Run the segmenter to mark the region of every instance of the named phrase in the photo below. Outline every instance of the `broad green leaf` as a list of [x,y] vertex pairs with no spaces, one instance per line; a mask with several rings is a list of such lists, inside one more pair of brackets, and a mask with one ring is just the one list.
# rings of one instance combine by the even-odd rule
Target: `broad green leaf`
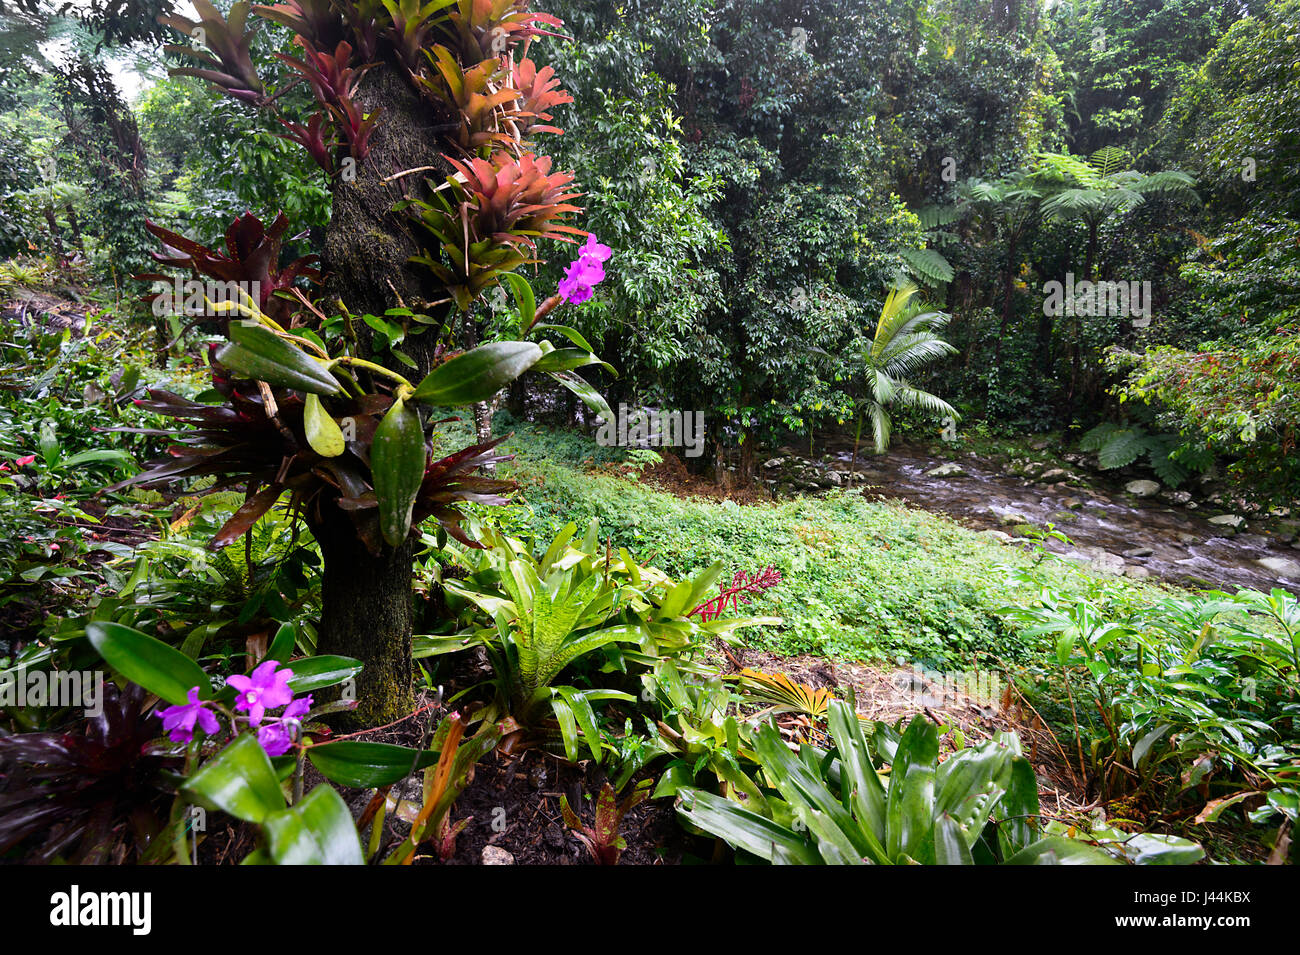
[[340,385],[322,363],[312,358],[296,346],[262,325],[248,324],[241,321],[230,321],[229,328],[231,342],[220,349],[216,356],[217,361],[234,371],[253,379],[265,381],[270,384],[320,395],[333,395],[339,393]]
[[506,341],[486,344],[451,359],[435,368],[416,388],[414,396],[419,401],[438,406],[458,406],[487,400],[542,358],[542,349],[535,343]]
[[210,681],[198,664],[178,650],[150,636],[118,623],[96,621],[86,625],[87,638],[108,664],[124,677],[171,704],[179,705],[187,703],[189,690],[197,685],[200,698],[210,698]]
[[354,820],[341,796],[329,785],[319,785],[295,806],[267,816],[263,822],[271,858],[279,865],[364,865],[364,859]]
[[435,764],[439,755],[436,751],[423,751],[401,745],[350,740],[341,740],[311,746],[307,751],[307,757],[326,778],[341,785],[360,788],[376,788],[396,783],[414,771]]
[[522,329],[529,329],[535,320],[536,306],[535,296],[530,284],[523,276],[511,271],[502,277],[510,286],[516,300]]
[[775,862],[774,849],[778,847],[798,864],[815,865],[821,862],[820,857],[804,838],[769,819],[744,809],[727,799],[701,790],[687,789],[680,793],[682,799],[677,811],[688,823],[760,858]]
[[373,484],[378,502],[381,532],[388,544],[397,548],[406,538],[410,531],[413,509],[427,468],[427,454],[422,423],[417,413],[399,400],[394,402],[376,429],[371,448],[371,467]]
[[1123,864],[1107,853],[1085,843],[1059,836],[1048,836],[1030,845],[1006,861],[1007,865],[1059,864],[1064,865],[1114,865]]
[[270,814],[284,809],[285,802],[278,778],[265,751],[254,736],[245,734],[240,736],[216,756],[206,763],[181,786],[182,790],[204,806],[222,811],[236,818],[259,825]]
[[354,677],[361,672],[362,664],[354,658],[332,655],[306,657],[287,664],[294,674],[287,684],[297,696],[319,689],[336,685]]
[[346,447],[343,433],[335,419],[326,412],[317,394],[308,394],[305,401],[304,414],[304,428],[307,440],[312,449],[324,457],[335,457],[341,455]]

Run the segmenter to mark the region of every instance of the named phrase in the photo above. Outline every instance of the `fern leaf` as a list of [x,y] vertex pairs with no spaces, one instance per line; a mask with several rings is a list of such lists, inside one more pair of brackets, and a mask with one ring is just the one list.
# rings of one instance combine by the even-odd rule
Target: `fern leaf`
[[950,263],[938,252],[932,249],[904,249],[900,253],[913,275],[932,285],[944,284],[952,280],[954,271]]
[[1111,469],[1124,467],[1132,463],[1141,455],[1149,450],[1149,436],[1140,428],[1129,428],[1119,430],[1111,436],[1099,450],[1099,466],[1104,469]]

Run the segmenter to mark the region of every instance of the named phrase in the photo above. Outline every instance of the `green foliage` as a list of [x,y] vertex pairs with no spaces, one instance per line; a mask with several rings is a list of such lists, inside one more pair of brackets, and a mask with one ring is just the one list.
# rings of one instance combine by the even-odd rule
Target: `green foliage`
[[1102,594],[1090,599],[1068,598],[1044,586],[1036,606],[1007,608],[1008,615],[1027,628],[1026,633],[1049,638],[1055,644],[1054,659],[1040,670],[1053,676],[1051,692],[1082,697],[1071,732],[1078,752],[1087,755],[1086,773],[1104,800],[1124,795],[1147,800],[1165,811],[1189,803],[1203,806],[1197,823],[1211,819],[1250,794],[1268,793],[1251,819],[1262,823],[1278,811],[1291,818],[1300,766],[1300,753],[1291,727],[1297,675],[1300,671],[1300,604],[1285,591],[1170,596],[1140,608],[1124,610]]
[[1084,434],[1079,443],[1080,450],[1097,452],[1100,467],[1107,470],[1127,467],[1144,456],[1160,480],[1170,487],[1177,487],[1195,470],[1204,470],[1213,460],[1182,440],[1179,436],[1165,433],[1152,434],[1140,425],[1125,422],[1121,424],[1104,422]]
[[961,417],[951,405],[934,395],[911,384],[908,379],[918,373],[922,365],[956,351],[953,347],[938,337],[936,331],[947,323],[949,315],[924,309],[920,302],[912,300],[919,290],[914,284],[906,283],[889,290],[873,336],[860,353],[868,395],[860,404],[870,424],[877,455],[885,453],[889,445],[892,428],[888,409],[895,404],[918,408],[931,413],[947,415],[955,420]]
[[[686,823],[722,838],[741,851],[773,864],[1107,864],[1115,861],[1110,855],[1083,842],[1042,833],[1036,778],[1014,735],[1007,733],[939,760],[939,729],[919,714],[899,737],[883,723],[874,724],[869,740],[851,703],[832,701],[829,724],[834,749],[824,753],[806,744],[793,754],[771,724],[756,729],[754,747],[767,789],[761,808],[699,790],[684,789],[678,811]],[[1194,861],[1203,855],[1199,847],[1183,840],[1166,840],[1166,852],[1182,861]]]
[[[721,567],[715,564],[689,580],[676,583],[657,569],[638,565],[625,550],[602,546],[594,521],[583,538],[575,543],[576,524],[567,524],[538,557],[529,545],[497,532],[485,534],[491,549],[462,555],[473,571],[465,580],[445,579],[446,591],[479,609],[456,636],[416,638],[416,658],[483,644],[493,665],[498,716],[508,715],[533,738],[544,728],[556,730],[570,759],[576,759],[582,745],[597,759],[602,758],[604,745],[592,703],[608,700],[633,700],[627,693],[610,689],[552,685],[562,672],[592,657],[647,666],[665,655],[690,655],[707,639],[771,619],[727,618],[702,622],[689,616],[713,586]],[[636,650],[614,650],[618,643],[636,645]]]

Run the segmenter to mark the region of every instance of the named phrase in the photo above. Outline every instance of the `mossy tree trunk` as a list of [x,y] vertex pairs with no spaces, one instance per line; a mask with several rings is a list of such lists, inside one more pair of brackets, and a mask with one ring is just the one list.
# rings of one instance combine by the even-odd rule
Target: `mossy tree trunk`
[[379,556],[372,555],[355,535],[349,520],[330,519],[313,528],[324,559],[321,624],[318,635],[318,653],[340,654],[362,660],[364,667],[355,684],[356,709],[338,723],[361,727],[381,725],[405,716],[414,708],[412,648],[413,600],[411,582],[414,542],[409,540],[399,548],[385,547]]
[[[354,174],[335,177],[331,218],[325,234],[324,257],[328,310],[338,311],[340,300],[353,315],[377,314],[400,304],[416,309],[443,297],[426,272],[408,261],[421,250],[419,239],[403,215],[392,211],[394,204],[409,196],[423,196],[425,178],[440,181],[449,169],[442,157],[447,120],[412,90],[393,64],[384,63],[369,73],[356,98],[364,112],[383,110],[367,159],[356,165]],[[316,652],[357,657],[365,667],[357,681],[358,709],[335,722],[350,727],[375,726],[399,719],[413,709],[411,643],[413,542],[372,555],[356,537],[349,515],[328,507],[311,528],[321,547],[324,564],[322,619]],[[432,365],[433,334],[405,341],[403,349],[417,361],[421,377]],[[413,371],[396,364],[395,369],[410,377]],[[357,321],[358,334],[366,334],[366,326]]]

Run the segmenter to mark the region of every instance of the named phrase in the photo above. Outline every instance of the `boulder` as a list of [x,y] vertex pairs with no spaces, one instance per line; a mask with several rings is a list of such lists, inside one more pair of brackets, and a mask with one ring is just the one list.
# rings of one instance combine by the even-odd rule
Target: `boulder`
[[1244,526],[1245,522],[1245,518],[1240,515],[1232,514],[1224,514],[1209,518],[1209,522],[1226,535],[1230,536],[1234,534]]
[[948,462],[925,472],[927,477],[944,478],[965,476],[966,472],[961,466],[953,462]]
[[1149,480],[1134,480],[1125,485],[1125,492],[1139,498],[1147,498],[1155,495],[1160,491],[1161,486],[1158,482]]
[[1022,524],[1029,525],[1033,525],[1033,518],[1014,510],[999,515],[999,523],[1004,526],[1018,525]]
[[1114,575],[1124,574],[1127,565],[1123,557],[1097,549],[1090,556],[1089,564],[1097,570]]
[[1258,565],[1281,577],[1296,579],[1300,578],[1300,562],[1288,558],[1276,557],[1268,557],[1255,561]]

